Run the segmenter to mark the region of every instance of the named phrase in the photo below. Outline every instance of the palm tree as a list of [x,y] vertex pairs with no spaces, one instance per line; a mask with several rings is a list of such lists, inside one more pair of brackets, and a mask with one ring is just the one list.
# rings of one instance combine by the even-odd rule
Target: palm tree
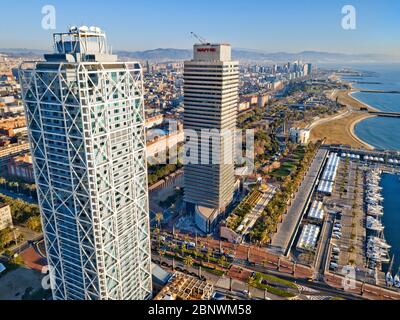
[[163,261],[163,257],[166,253],[166,251],[165,250],[161,250],[159,251],[160,257],[160,265],[161,265]]
[[208,263],[210,263],[210,259],[213,255],[213,251],[210,247],[207,251],[207,259]]
[[3,189],[6,189],[6,185],[7,181],[5,178],[1,177],[0,178],[0,184],[2,185]]
[[181,246],[181,250],[182,256],[183,256],[186,249],[186,245],[183,243]]
[[190,241],[190,239],[188,235],[185,235],[184,237],[184,241],[187,243],[191,242]]
[[225,256],[221,256],[218,262],[218,263],[220,266],[224,266],[226,261],[226,257]]
[[174,253],[175,253],[177,246],[178,245],[174,242],[171,242],[170,245],[170,247]]
[[14,184],[17,189],[17,192],[19,195],[20,191],[20,183],[19,182],[15,182],[15,184]]
[[253,243],[253,238],[255,237],[255,233],[253,230],[249,232],[250,243]]
[[153,232],[156,237],[156,239],[158,242],[158,248],[162,247],[161,246],[161,240],[160,233],[160,229],[156,227],[156,228],[153,229]]
[[190,267],[192,266],[194,262],[193,258],[189,255],[188,255],[184,257],[184,262],[185,266]]
[[32,193],[36,191],[36,185],[34,184],[29,184],[28,187],[29,192],[31,197],[32,197]]
[[9,187],[11,187],[13,189],[17,188],[17,182],[12,181],[8,183]]
[[156,212],[155,219],[157,221],[159,229],[160,227],[161,229],[161,221],[164,219],[163,214],[162,212],[158,212],[157,214]]

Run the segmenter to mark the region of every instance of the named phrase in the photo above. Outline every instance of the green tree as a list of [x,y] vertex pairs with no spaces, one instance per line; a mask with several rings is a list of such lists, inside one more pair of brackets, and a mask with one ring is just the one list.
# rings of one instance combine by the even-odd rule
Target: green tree
[[3,189],[6,189],[7,181],[5,178],[1,177],[0,178],[0,184],[1,184]]
[[157,222],[159,228],[161,228],[161,223],[163,220],[164,219],[163,214],[162,212],[158,212],[157,214],[156,212],[155,219]]
[[7,228],[0,231],[0,249],[2,250],[9,246],[14,240],[13,233],[11,229],[9,228]]
[[224,266],[226,262],[226,257],[222,255],[219,259],[218,262],[218,263],[220,266]]
[[188,255],[184,257],[184,262],[185,266],[189,267],[193,266],[194,261],[192,257],[189,255]]
[[27,221],[27,227],[31,230],[37,232],[41,232],[42,230],[42,228],[40,216],[32,216],[34,217],[30,217]]

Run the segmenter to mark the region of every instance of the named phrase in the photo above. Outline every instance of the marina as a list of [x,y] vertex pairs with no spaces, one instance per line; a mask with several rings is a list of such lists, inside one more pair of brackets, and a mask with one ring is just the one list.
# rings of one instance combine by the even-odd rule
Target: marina
[[[400,221],[396,219],[400,203],[390,203],[400,192],[400,166],[399,155],[394,152],[369,151],[353,149],[341,146],[330,147],[330,152],[316,188],[315,198],[308,210],[308,222],[316,223],[322,220],[325,214],[327,219],[318,226],[327,233],[331,243],[326,267],[329,272],[340,274],[341,270],[347,266],[353,266],[356,271],[356,278],[367,283],[395,290],[399,289],[400,283],[399,265],[396,256],[400,257],[398,240],[392,237],[398,233]],[[305,231],[310,227],[306,225],[299,239],[298,249],[304,249],[305,239],[315,238]],[[324,232],[320,232],[320,236],[315,246],[311,245],[309,250],[316,248],[316,254],[324,239]],[[394,182],[398,185],[398,189],[392,190],[392,195],[386,194]]]
[[390,220],[396,213],[391,208],[385,205],[385,198],[383,195],[384,190],[392,186],[382,183],[382,176],[387,177],[396,178],[396,183],[400,184],[399,181],[399,173],[392,168],[383,167],[377,168],[366,172],[365,179],[366,188],[365,189],[366,219],[366,226],[368,239],[366,247],[366,256],[369,270],[375,270],[377,274],[380,273],[378,280],[382,285],[382,281],[387,287],[400,288],[400,267],[394,269],[394,264],[396,260],[396,254],[399,250],[397,241],[388,241],[386,234],[392,239],[397,232],[396,225],[387,222],[387,231],[384,221],[384,217],[389,216]]
[[382,264],[389,263],[390,261],[389,251],[391,247],[386,241],[383,233],[384,227],[380,218],[384,215],[384,209],[382,205],[384,200],[381,194],[382,189],[380,186],[382,170],[378,169],[375,169],[370,171],[366,171],[365,178],[365,192],[364,192],[366,208],[366,227],[368,231],[368,240],[366,250],[366,256],[368,259],[368,268],[373,269],[382,270]]
[[391,170],[384,169],[382,173],[380,186],[382,187],[382,195],[384,198],[383,204],[384,214],[381,219],[385,228],[383,232],[388,243],[391,246],[390,251],[390,257],[391,259],[390,264],[386,264],[383,268],[383,270],[386,274],[385,281],[387,285],[397,288],[400,288],[400,284],[399,280],[400,274],[399,275],[400,267],[400,239],[399,235],[400,219],[399,210],[400,200],[398,196],[400,191],[400,177],[398,172],[394,172]]

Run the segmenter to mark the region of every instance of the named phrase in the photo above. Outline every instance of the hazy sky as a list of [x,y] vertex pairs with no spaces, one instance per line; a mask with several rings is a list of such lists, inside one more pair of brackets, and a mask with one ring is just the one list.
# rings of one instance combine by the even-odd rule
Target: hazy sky
[[[228,42],[237,48],[259,49],[271,52],[287,51],[296,52],[307,50],[354,53],[385,53],[395,55],[400,55],[400,0],[394,0],[205,0],[98,0],[94,1],[80,0],[14,0],[1,2],[0,35],[0,48],[21,48],[48,49],[51,45],[51,35],[54,30],[42,30],[42,6],[53,5],[56,9],[56,31],[66,31],[68,26],[77,25],[99,26],[107,32],[109,42],[115,50],[142,50],[158,48],[190,48],[193,42],[190,31],[194,31],[210,41],[219,41]],[[341,25],[342,17],[342,7],[347,4],[353,5],[357,11],[357,30],[344,30]]]

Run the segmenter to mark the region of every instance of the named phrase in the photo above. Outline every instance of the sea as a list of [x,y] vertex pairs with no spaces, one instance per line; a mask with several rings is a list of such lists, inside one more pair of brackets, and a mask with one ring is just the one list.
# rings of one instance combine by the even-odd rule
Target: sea
[[[400,152],[400,118],[384,118],[377,117],[367,119],[358,123],[355,127],[355,134],[362,140],[378,149],[395,150]],[[354,78],[350,77],[343,77],[343,80],[354,81],[358,82],[353,84],[354,88],[359,89],[371,90],[400,91],[400,64],[388,64],[374,65],[358,65],[348,66],[357,71],[366,71],[372,73],[367,76]],[[382,93],[375,93],[355,92],[353,97],[379,110],[390,112],[400,112],[400,94]]]
[[[383,174],[381,184],[383,188],[384,205],[384,215],[382,221],[385,227],[384,234],[387,241],[392,247],[390,253],[394,258],[394,262],[392,272],[397,274],[400,264],[400,176],[392,174]],[[362,140],[378,149],[382,149],[400,151],[400,118],[392,118],[377,117],[364,120],[356,125],[355,130],[355,134]],[[354,70],[368,72],[368,76],[355,78],[347,77],[343,77],[343,80],[354,81],[353,85],[356,89],[396,91],[400,91],[400,64],[382,64],[380,65],[353,65],[348,67]],[[379,110],[391,112],[400,112],[400,94],[380,93],[369,93],[355,92],[353,97]],[[388,265],[383,269],[387,271]]]

